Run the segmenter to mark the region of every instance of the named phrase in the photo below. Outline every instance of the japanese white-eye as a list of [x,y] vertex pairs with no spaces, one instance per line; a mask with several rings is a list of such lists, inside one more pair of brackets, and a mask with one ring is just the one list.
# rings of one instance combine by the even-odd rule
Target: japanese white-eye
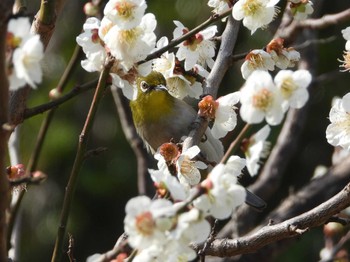
[[[166,87],[166,81],[163,75],[153,70],[148,76],[137,78],[137,86],[138,92],[135,100],[130,101],[130,105],[132,113],[134,124],[138,133],[148,148],[152,153],[156,152],[159,146],[172,140],[176,143],[180,141],[182,137],[188,135],[191,125],[194,121],[197,115],[196,111],[192,107],[182,100],[176,98],[169,94]],[[211,135],[210,130],[205,131],[205,139],[199,145],[202,155],[207,161],[219,163],[224,154],[222,143]],[[266,206],[265,202],[251,192],[247,191],[246,203],[260,210]]]
[[[145,77],[138,77],[137,84],[138,93],[136,99],[130,102],[133,119],[137,131],[149,149],[154,153],[161,144],[172,141],[176,142],[180,142],[182,137],[188,135],[191,125],[194,121],[197,115],[196,111],[192,107],[182,100],[176,98],[169,94],[166,87],[166,81],[163,75],[157,71],[153,71]],[[199,146],[204,157],[211,162],[219,162],[223,155],[223,147],[220,141],[213,137],[208,129],[205,134],[205,139]]]

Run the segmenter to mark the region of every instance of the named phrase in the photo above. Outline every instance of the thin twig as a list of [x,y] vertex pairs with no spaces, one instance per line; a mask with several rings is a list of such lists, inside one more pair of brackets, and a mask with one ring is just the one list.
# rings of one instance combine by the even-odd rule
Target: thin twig
[[63,206],[61,211],[60,224],[58,230],[54,249],[52,258],[52,262],[56,262],[60,261],[67,224],[70,211],[77,183],[78,175],[83,163],[86,151],[88,138],[91,132],[92,127],[94,118],[97,111],[98,106],[103,96],[110,70],[115,60],[109,55],[105,64],[104,68],[101,73],[92,103],[85,122],[84,126],[80,135],[79,140],[78,147],[74,163],[69,179],[64,199]]
[[29,118],[45,112],[51,109],[55,108],[68,101],[76,96],[89,90],[95,87],[97,83],[97,80],[93,80],[89,82],[80,86],[77,86],[70,91],[70,92],[63,96],[57,99],[41,105],[31,108],[26,109],[24,113],[23,119],[27,119]]
[[251,127],[251,125],[247,124],[246,124],[236,138],[230,145],[221,161],[221,163],[223,163],[228,159],[231,154],[236,152],[236,151],[239,147],[241,142],[245,137],[247,133]]
[[11,186],[11,187],[26,184],[38,184],[44,181],[47,177],[44,173],[40,172],[33,176],[34,175],[25,176],[17,179],[13,179],[9,181]]
[[162,54],[167,51],[175,47],[179,44],[188,39],[192,36],[199,32],[206,27],[211,24],[231,14],[232,10],[230,8],[229,10],[220,15],[216,15],[216,14],[213,15],[207,20],[195,28],[178,38],[173,40],[166,46],[155,51],[149,55],[143,60],[139,62],[138,63],[138,64],[142,64],[155,58],[157,58]]

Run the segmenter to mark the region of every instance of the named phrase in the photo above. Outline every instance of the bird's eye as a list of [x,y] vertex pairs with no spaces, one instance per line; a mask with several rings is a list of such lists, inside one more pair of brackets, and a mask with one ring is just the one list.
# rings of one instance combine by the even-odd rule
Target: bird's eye
[[142,92],[146,92],[149,88],[149,86],[147,82],[146,81],[142,81],[140,84],[140,88]]

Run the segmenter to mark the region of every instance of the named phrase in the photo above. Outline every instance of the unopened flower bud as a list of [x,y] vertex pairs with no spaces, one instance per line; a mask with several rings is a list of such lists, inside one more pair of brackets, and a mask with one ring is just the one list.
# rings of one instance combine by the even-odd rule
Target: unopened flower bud
[[343,231],[344,226],[339,223],[333,222],[331,222],[324,225],[323,231],[325,236],[332,237],[336,235],[337,235]]
[[99,10],[98,6],[95,5],[91,2],[87,2],[84,6],[83,8],[84,12],[86,15],[87,16],[97,16],[99,12]]
[[56,88],[52,89],[51,89],[49,93],[49,98],[53,100],[58,99],[61,95],[62,93]]

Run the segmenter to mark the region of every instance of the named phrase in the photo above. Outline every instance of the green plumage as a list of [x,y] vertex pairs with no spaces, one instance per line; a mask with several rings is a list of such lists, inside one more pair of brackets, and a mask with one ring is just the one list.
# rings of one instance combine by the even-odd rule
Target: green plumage
[[[182,100],[176,98],[169,94],[165,86],[167,82],[161,73],[153,71],[147,77],[140,77],[137,81],[138,94],[135,100],[130,102],[131,109],[135,126],[140,136],[152,152],[155,152],[160,145],[169,141],[180,142],[181,138],[189,133],[191,125],[197,116],[197,112],[190,106]],[[207,141],[198,145],[201,149],[202,154],[207,157],[209,161],[219,161],[223,154],[223,148],[220,141],[213,138],[209,130],[206,131]]]

